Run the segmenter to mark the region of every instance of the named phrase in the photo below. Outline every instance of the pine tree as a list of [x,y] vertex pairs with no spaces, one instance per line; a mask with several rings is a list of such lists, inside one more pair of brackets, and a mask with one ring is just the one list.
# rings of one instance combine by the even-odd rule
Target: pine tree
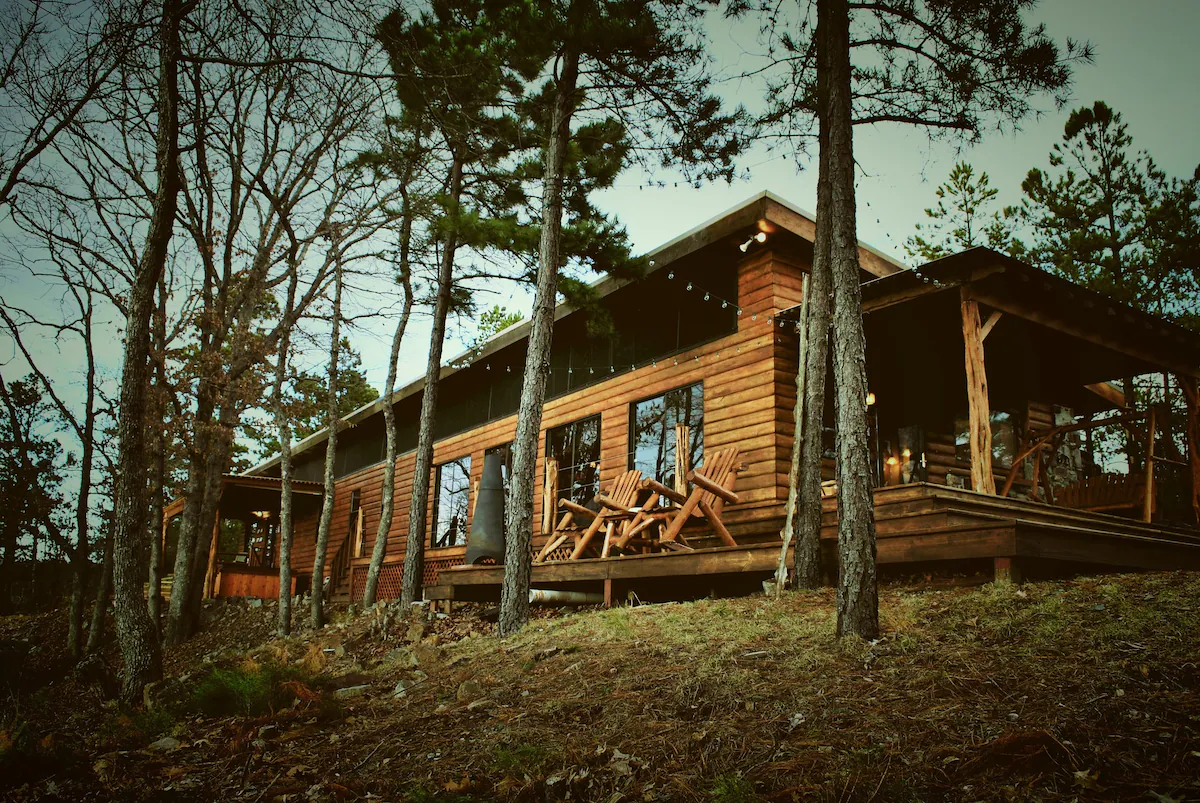
[[[572,0],[542,4],[523,40],[547,44],[553,70],[542,91],[545,145],[540,178],[542,184],[539,254],[529,340],[518,413],[506,533],[506,552],[499,627],[502,635],[512,635],[528,621],[536,463],[557,296],[562,288],[559,277],[570,236],[562,227],[564,209],[583,229],[586,195],[596,184],[570,182],[568,171],[572,149],[586,143],[583,128],[574,126],[576,116],[607,115],[633,142],[633,158],[694,168],[694,175],[732,175],[733,159],[742,147],[739,113],[727,114],[710,90],[701,29],[704,7],[688,3],[651,3],[640,0]],[[613,162],[618,171],[623,160]]]
[[1200,207],[1197,203],[1198,174],[1184,180],[1168,178],[1145,151],[1134,152],[1132,138],[1120,114],[1101,101],[1072,111],[1064,128],[1063,140],[1055,144],[1048,158],[1052,172],[1032,168],[1021,185],[1026,197],[1016,212],[1032,232],[1029,246],[1021,246],[1021,255],[1038,266],[1117,299],[1174,319],[1195,320],[1198,289],[1196,265],[1200,263]]
[[1006,253],[1013,249],[1013,224],[1000,210],[988,211],[1000,191],[991,186],[988,174],[984,171],[976,176],[972,166],[964,162],[957,162],[953,167],[947,180],[936,189],[937,206],[923,210],[929,222],[916,225],[917,233],[904,242],[907,254],[923,263],[978,246],[983,246]]
[[[782,71],[768,86],[769,111],[761,121],[768,131],[787,140],[801,151],[818,124],[822,151],[818,183],[829,179],[827,191],[818,197],[818,240],[822,225],[832,226],[830,237],[815,247],[812,285],[822,287],[826,263],[833,294],[835,388],[839,499],[839,550],[838,633],[874,638],[878,631],[873,501],[866,440],[865,342],[862,331],[855,218],[852,125],[894,122],[922,126],[933,133],[954,131],[976,140],[985,118],[997,115],[1012,123],[1030,113],[1030,94],[1052,92],[1063,102],[1072,59],[1090,59],[1090,48],[1069,42],[1065,53],[1039,28],[1027,28],[1020,17],[1036,0],[986,0],[969,4],[934,1],[889,0],[852,6],[847,0],[811,0],[791,31],[770,5],[764,5],[764,28]],[[820,357],[828,319],[818,313],[825,299],[810,299],[809,355],[799,355],[807,373],[804,441],[809,449],[820,449],[825,363]],[[801,494],[801,522],[819,521],[820,460],[802,461]],[[819,526],[803,526],[798,539],[819,539]],[[748,10],[749,3],[735,3],[732,13]]]

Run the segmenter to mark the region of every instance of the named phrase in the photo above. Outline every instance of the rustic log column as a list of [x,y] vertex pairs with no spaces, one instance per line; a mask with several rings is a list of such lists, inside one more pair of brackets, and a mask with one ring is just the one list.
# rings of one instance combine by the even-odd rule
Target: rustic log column
[[1143,521],[1151,522],[1154,509],[1154,496],[1155,492],[1154,481],[1154,443],[1156,432],[1156,418],[1155,411],[1152,406],[1147,414],[1145,457],[1144,464],[1145,486],[1145,493],[1143,507]]
[[203,598],[213,598],[215,591],[215,586],[218,543],[219,541],[221,517],[218,512],[214,526],[212,539],[209,552],[203,591],[202,592]]
[[995,495],[996,491],[992,467],[992,439],[990,421],[990,409],[984,355],[982,326],[977,302],[970,297],[968,287],[962,286],[961,291],[961,303],[967,388],[972,487],[975,491]]
[[1176,375],[1185,398],[1186,408],[1185,430],[1187,442],[1187,459],[1191,481],[1189,499],[1198,526],[1200,526],[1200,394],[1198,390],[1196,378],[1182,375]]

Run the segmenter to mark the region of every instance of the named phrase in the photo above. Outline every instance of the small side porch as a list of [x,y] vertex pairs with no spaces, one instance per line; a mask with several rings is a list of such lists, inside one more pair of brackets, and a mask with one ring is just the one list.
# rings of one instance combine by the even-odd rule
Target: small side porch
[[[279,595],[279,523],[281,492],[281,479],[256,476],[225,475],[222,479],[221,495],[209,551],[203,594],[204,598],[237,597],[272,598]],[[172,577],[168,572],[174,567],[175,551],[185,500],[179,497],[164,509],[161,548],[164,596],[169,596]],[[321,509],[322,483],[292,480],[293,516],[295,520],[313,516]],[[293,566],[292,594],[305,591],[310,581],[308,573]]]

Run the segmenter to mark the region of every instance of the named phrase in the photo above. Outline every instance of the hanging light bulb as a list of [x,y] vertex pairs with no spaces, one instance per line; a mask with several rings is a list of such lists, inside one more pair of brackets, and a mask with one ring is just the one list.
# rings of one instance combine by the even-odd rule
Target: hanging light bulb
[[690,292],[693,288],[693,284],[689,281],[686,287],[686,290]]
[[673,271],[670,271],[667,278],[670,280],[674,280],[675,275]]
[[728,306],[728,302],[724,300],[722,300],[721,307],[722,309],[726,309]]
[[594,375],[594,368],[590,367],[589,368],[589,375]]
[[709,301],[710,299],[710,294],[709,292],[705,292],[703,301]]

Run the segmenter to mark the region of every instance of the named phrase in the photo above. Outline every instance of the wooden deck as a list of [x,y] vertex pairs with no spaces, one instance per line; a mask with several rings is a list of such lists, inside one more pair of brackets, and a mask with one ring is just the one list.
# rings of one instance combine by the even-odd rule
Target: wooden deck
[[[1200,569],[1200,531],[1145,523],[1113,515],[1058,508],[1035,502],[1001,498],[965,490],[925,483],[876,489],[877,552],[879,565],[988,562],[1001,566],[1049,567],[1076,566],[1153,570]],[[532,587],[602,590],[610,603],[623,597],[628,590],[661,598],[707,589],[718,592],[750,588],[773,573],[780,549],[776,533],[759,533],[761,541],[734,547],[712,546],[690,551],[542,563],[533,566]],[[427,599],[497,600],[503,575],[502,566],[460,566],[441,571],[437,586],[426,587]],[[826,500],[822,542],[831,567],[836,547],[836,499]]]

